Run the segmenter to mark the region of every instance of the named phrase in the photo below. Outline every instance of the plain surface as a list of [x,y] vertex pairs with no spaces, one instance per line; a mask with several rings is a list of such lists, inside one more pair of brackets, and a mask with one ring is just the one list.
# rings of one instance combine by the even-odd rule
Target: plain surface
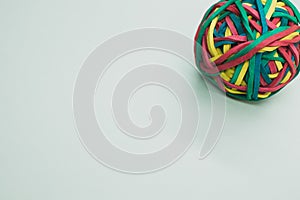
[[217,200],[221,199],[242,200],[262,199],[267,200],[279,200],[283,199],[296,200],[300,199],[300,147],[299,120],[300,82],[299,77],[283,91],[269,100],[259,104],[247,104],[227,98],[227,115],[222,138],[210,156],[204,160],[198,160],[199,146],[201,141],[197,140],[186,154],[178,162],[166,169],[155,173],[143,175],[133,175],[116,172],[100,164],[90,156],[82,146],[75,130],[72,111],[72,98],[73,86],[82,63],[96,46],[113,35],[133,29],[145,27],[159,27],[174,30],[192,38],[204,11],[214,2],[200,0],[184,1],[158,0],[148,1],[134,0],[118,1],[114,0],[88,1],[0,1],[0,56],[0,84],[1,92],[0,117],[1,121],[0,132],[0,199],[6,200],[69,199],[103,199],[107,200],[120,199],[144,200],[161,199]]

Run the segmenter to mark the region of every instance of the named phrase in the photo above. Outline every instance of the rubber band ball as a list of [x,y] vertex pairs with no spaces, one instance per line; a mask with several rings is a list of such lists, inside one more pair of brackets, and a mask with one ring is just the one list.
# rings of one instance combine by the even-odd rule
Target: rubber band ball
[[268,98],[277,93],[293,80],[299,74],[300,30],[300,15],[298,9],[288,0],[221,0],[210,8],[206,13],[198,28],[195,38],[195,48],[194,48],[196,64],[202,73],[214,84],[224,91],[228,96],[243,100],[252,101],[256,101]]

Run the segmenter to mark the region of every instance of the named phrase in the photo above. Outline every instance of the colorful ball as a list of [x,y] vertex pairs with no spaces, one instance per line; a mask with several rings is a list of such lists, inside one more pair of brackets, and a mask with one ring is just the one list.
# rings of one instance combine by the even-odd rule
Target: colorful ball
[[206,13],[199,27],[195,37],[195,53],[196,63],[199,68],[210,80],[224,91],[229,96],[240,99],[254,101],[268,98],[282,89],[298,75],[300,69],[299,65],[300,19],[300,15],[298,9],[288,0],[221,0],[210,8]]

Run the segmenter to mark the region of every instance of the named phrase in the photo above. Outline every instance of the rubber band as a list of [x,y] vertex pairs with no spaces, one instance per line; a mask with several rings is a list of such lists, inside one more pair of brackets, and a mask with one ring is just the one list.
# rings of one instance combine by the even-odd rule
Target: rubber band
[[195,58],[198,68],[216,85],[225,92],[228,96],[244,100],[254,101],[268,98],[278,92],[295,78],[299,73],[300,69],[299,65],[300,57],[300,14],[297,8],[288,0],[222,0],[215,4],[206,12],[195,36]]

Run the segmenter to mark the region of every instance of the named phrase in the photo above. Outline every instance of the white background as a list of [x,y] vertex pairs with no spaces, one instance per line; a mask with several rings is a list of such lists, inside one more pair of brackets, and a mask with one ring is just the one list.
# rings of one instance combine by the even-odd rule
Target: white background
[[[146,200],[161,199],[218,200],[222,199],[239,200],[251,200],[255,199],[278,200],[284,199],[300,200],[300,145],[299,120],[300,82],[299,77],[281,92],[267,101],[257,104],[248,104],[227,98],[227,114],[222,137],[212,154],[204,160],[197,160],[201,141],[201,136],[181,159],[170,167],[155,173],[142,175],[135,175],[120,173],[103,166],[91,157],[82,146],[76,132],[72,110],[72,93],[75,80],[83,62],[94,48],[112,36],[128,30],[145,27],[157,27],[171,29],[192,38],[203,14],[213,1],[205,0],[176,1],[166,0],[162,1],[128,0],[122,1],[112,0],[90,1],[0,1],[0,101],[0,199],[6,200],[69,199],[98,199],[113,200],[117,199]],[[135,119],[143,123],[143,116],[136,115]],[[208,114],[202,110],[201,115]],[[122,140],[114,142],[122,144]]]

